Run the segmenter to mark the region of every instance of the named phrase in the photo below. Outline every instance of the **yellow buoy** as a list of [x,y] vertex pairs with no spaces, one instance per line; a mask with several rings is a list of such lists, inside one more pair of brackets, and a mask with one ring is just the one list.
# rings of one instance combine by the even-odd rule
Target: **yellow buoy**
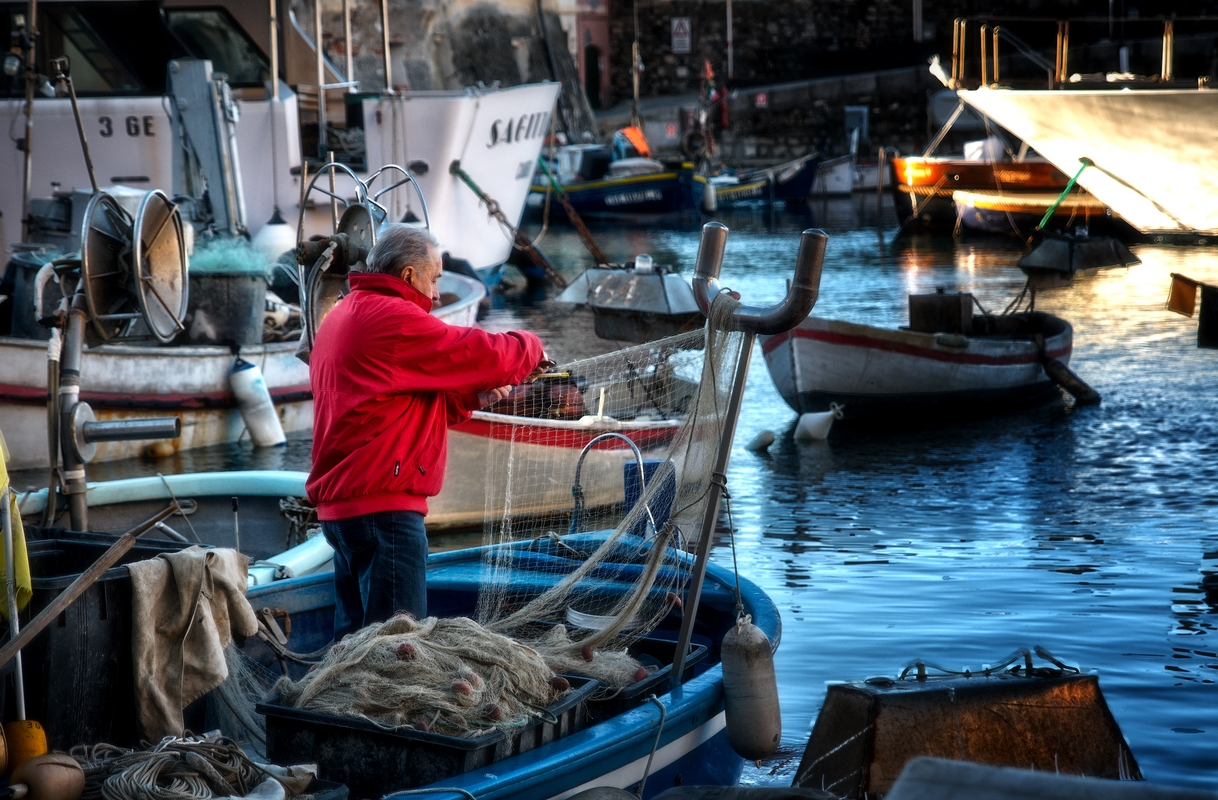
[[724,637],[721,648],[726,724],[730,745],[737,754],[749,760],[760,760],[773,754],[780,743],[782,725],[773,659],[773,649],[765,633],[751,622],[751,617],[745,615]]
[[33,758],[44,755],[48,752],[47,742],[45,732],[41,725],[36,721],[30,720],[21,720],[6,723],[3,727],[7,748],[7,763],[9,768],[15,770],[23,763]]

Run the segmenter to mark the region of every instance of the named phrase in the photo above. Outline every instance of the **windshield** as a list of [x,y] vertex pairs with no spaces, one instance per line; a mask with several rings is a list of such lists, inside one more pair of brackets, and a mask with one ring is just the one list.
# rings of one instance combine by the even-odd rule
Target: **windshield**
[[269,65],[261,53],[224,9],[164,9],[169,28],[195,57],[211,60],[215,71],[226,73],[230,84],[236,86],[262,85],[269,77]]

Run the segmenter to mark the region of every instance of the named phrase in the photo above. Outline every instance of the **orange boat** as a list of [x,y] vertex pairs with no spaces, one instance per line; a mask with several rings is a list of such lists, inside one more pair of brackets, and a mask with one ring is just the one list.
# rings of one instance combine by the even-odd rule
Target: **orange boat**
[[897,156],[892,161],[894,203],[900,220],[908,226],[929,229],[953,228],[957,217],[952,194],[957,191],[998,190],[1007,193],[1032,192],[1060,192],[1070,179],[1047,161],[1039,158],[1029,158],[1022,161],[997,162],[966,160],[958,156],[933,157]]

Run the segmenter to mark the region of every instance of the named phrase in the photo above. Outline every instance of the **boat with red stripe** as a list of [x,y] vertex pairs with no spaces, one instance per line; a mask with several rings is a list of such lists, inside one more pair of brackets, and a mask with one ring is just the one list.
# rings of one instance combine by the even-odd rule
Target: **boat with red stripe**
[[1072,351],[1072,328],[1067,321],[1043,312],[1032,311],[1006,315],[972,315],[969,334],[893,329],[811,317],[789,332],[762,338],[762,349],[774,383],[785,400],[799,413],[829,411],[831,402],[841,405],[845,419],[890,417],[896,421],[916,414],[979,413],[1040,403],[1059,395],[1057,386],[1041,366],[1048,359],[1067,364]]

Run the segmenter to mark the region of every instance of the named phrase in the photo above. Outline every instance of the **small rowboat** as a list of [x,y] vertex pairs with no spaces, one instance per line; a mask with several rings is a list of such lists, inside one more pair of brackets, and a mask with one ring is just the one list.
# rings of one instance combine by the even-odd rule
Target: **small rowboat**
[[[773,382],[789,405],[800,413],[829,411],[831,403],[841,404],[845,419],[873,418],[908,419],[916,414],[975,413],[1037,403],[1058,395],[1057,385],[1046,375],[1041,365],[1042,356],[1067,364],[1072,350],[1072,329],[1069,322],[1041,311],[1001,316],[974,316],[972,335],[895,330],[811,317],[789,332],[762,338],[762,347]],[[1043,336],[1043,353],[1032,337]]]
[[[973,232],[1025,235],[1033,230],[1041,221],[1046,213],[1058,200],[1059,193],[1016,193],[1001,191],[967,191],[959,190],[952,195],[957,217],[962,227]],[[1111,212],[1104,204],[1092,195],[1084,193],[1071,193],[1062,198],[1046,227],[1063,228],[1076,224],[1090,226],[1109,221]]]

